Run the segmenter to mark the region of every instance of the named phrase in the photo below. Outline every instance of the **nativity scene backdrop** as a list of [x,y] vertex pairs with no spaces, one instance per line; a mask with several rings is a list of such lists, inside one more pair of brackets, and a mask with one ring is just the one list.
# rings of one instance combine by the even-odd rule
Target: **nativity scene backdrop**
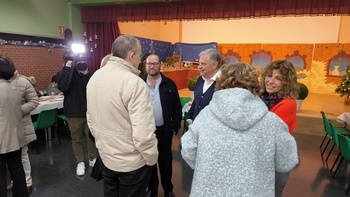
[[[269,44],[265,43],[249,44],[222,44],[214,42],[196,44],[179,42],[174,44],[168,42],[137,37],[140,41],[142,46],[142,55],[152,52],[160,56],[162,63],[162,70],[163,74],[171,78],[176,82],[178,89],[187,88],[188,79],[199,74],[197,67],[199,58],[198,54],[202,51],[209,48],[216,48],[221,52],[223,59],[226,64],[233,64],[241,61],[246,62],[252,65],[258,70],[263,69],[269,62],[280,59],[286,59],[292,62],[296,69],[298,76],[298,81],[304,83],[308,88],[310,93],[318,93],[332,95],[340,95],[335,93],[335,90],[342,80],[342,76],[346,76],[346,68],[350,63],[350,43],[298,44]],[[36,87],[37,91],[46,88],[47,84],[51,82],[51,78],[62,66],[62,58],[66,48],[60,44],[52,45],[48,44],[49,42],[38,44],[34,41],[32,44],[26,45],[24,41],[32,38],[14,41],[0,39],[0,52],[10,57],[15,61],[17,69],[22,74],[28,76],[35,76],[38,83]],[[94,53],[90,51],[86,53]]]
[[311,93],[315,93],[335,95],[335,90],[340,83],[342,78],[345,74],[347,66],[350,65],[350,43],[346,43],[304,44],[267,44],[263,43],[255,44],[219,44],[215,42],[195,44],[179,43],[172,44],[168,42],[147,39],[138,37],[141,42],[143,53],[152,52],[160,56],[162,62],[162,72],[167,76],[175,80],[179,89],[186,88],[187,82],[190,77],[200,74],[197,69],[199,54],[202,50],[209,48],[217,48],[221,53],[225,64],[234,64],[240,62],[246,62],[252,65],[259,71],[263,69],[269,62],[281,59],[286,59],[294,64],[298,77],[298,81],[304,83],[308,88]]

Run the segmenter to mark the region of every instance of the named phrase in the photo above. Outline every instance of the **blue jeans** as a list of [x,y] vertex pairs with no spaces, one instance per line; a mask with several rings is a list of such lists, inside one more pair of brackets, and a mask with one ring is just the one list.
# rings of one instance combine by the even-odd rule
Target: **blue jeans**
[[16,197],[27,197],[28,195],[25,176],[24,170],[22,165],[21,156],[21,149],[18,149],[18,150],[11,152],[3,154],[0,154],[0,196],[7,196],[7,192],[6,185],[7,187],[6,170],[6,164],[7,166],[9,171],[12,179],[13,181],[13,196]]
[[129,172],[116,172],[109,169],[106,166],[103,171],[104,189],[104,196],[107,197],[142,197],[146,190],[151,174],[152,170],[152,166],[144,166],[139,169]]

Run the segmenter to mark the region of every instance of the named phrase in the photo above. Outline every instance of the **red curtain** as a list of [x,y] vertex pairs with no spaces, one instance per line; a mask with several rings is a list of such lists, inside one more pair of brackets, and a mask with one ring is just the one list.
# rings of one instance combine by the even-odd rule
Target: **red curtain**
[[100,66],[101,61],[104,56],[111,53],[112,44],[115,39],[121,34],[119,28],[118,23],[115,21],[111,22],[94,22],[84,23],[84,30],[85,28],[84,36],[86,48],[86,53],[90,53],[90,55],[87,55],[92,57],[91,61],[87,61],[89,68],[94,73]]
[[350,15],[350,0],[214,0],[193,0],[191,1],[185,1],[139,4],[114,5],[102,6],[91,6],[82,8],[82,18],[83,22],[100,22],[123,21],[164,20],[191,20],[222,19],[254,17],[267,17],[291,15],[293,16],[300,15]]
[[[224,19],[254,17],[292,16],[313,15],[350,15],[350,0],[214,0],[192,0],[190,1],[164,2],[160,3],[136,4],[97,6],[82,7],[82,21],[85,26],[86,38],[88,47],[88,51],[91,51],[92,60],[89,64],[89,68],[93,71],[98,69],[102,58],[111,52],[111,47],[113,42],[120,34],[120,32],[117,21],[170,20],[193,20]],[[97,40],[95,37],[97,34]]]

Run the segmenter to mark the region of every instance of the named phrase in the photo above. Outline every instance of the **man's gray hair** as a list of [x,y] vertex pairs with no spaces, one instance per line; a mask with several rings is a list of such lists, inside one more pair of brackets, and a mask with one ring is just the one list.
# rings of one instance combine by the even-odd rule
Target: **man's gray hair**
[[209,54],[209,61],[212,62],[218,62],[218,69],[220,68],[222,60],[222,57],[220,53],[217,49],[213,48],[208,48],[210,49],[207,49],[201,52],[199,55],[200,56],[207,54]]
[[134,37],[130,35],[125,35],[127,34],[119,36],[114,42],[113,41],[112,52],[113,56],[120,57],[118,58],[126,59],[129,53],[132,52],[136,52],[138,49],[138,44],[140,44],[140,41]]

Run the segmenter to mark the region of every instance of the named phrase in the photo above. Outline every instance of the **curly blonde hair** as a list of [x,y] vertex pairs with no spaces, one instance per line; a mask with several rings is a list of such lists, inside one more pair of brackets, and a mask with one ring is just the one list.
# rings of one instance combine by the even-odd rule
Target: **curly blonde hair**
[[100,69],[101,68],[105,66],[112,55],[113,54],[109,54],[104,57],[103,58],[101,61],[100,65]]
[[227,65],[223,65],[221,68],[221,76],[217,79],[216,84],[215,90],[217,91],[219,90],[231,88],[243,88],[249,90],[252,94],[257,95],[259,94],[260,88],[259,82],[258,79],[258,74],[254,67],[253,67],[246,63],[242,62],[240,62],[240,63]]
[[264,69],[262,73],[261,81],[260,85],[261,83],[262,92],[266,91],[265,83],[265,79],[267,75],[273,74],[273,70],[277,70],[280,74],[282,78],[282,82],[283,86],[281,90],[277,93],[280,98],[292,98],[296,99],[297,98],[299,93],[299,89],[297,81],[297,75],[294,67],[292,63],[286,60],[277,60],[268,64]]
[[27,76],[27,80],[33,85],[34,88],[36,86],[37,82],[35,77],[34,76],[30,76],[28,78]]

